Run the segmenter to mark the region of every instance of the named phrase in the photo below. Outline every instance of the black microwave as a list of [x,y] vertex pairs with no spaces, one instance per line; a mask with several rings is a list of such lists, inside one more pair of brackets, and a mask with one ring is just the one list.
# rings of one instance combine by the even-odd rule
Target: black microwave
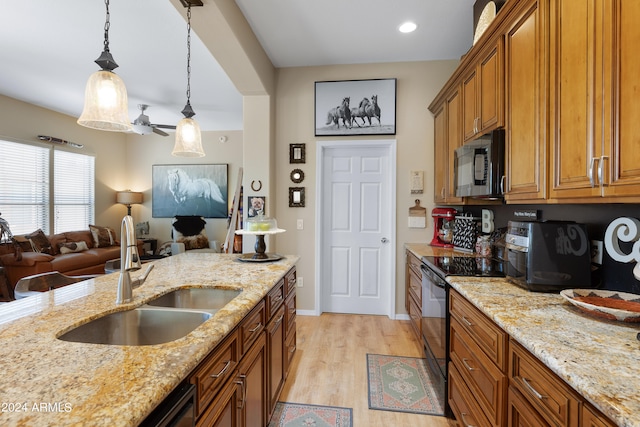
[[455,150],[454,171],[455,193],[456,197],[467,197],[487,199],[501,199],[504,193],[505,165],[505,134],[504,129],[498,129],[491,132],[463,145]]

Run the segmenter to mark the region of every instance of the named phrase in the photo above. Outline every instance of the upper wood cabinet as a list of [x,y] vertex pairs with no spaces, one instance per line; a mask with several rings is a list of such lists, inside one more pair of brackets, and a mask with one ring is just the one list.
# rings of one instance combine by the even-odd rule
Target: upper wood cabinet
[[546,178],[547,164],[546,125],[547,49],[546,12],[548,0],[528,0],[517,3],[519,7],[508,19],[505,36],[506,150],[506,185],[505,200],[510,201],[534,200],[539,201],[546,198]]
[[615,200],[640,196],[640,152],[637,148],[640,137],[640,127],[637,123],[640,111],[635,89],[640,83],[640,61],[636,50],[640,32],[637,22],[640,17],[640,3],[619,0],[594,0],[576,3],[565,0],[557,0],[550,12],[551,20],[551,79],[550,130],[552,149],[552,182],[550,198],[564,199],[605,198]]
[[464,142],[471,140],[503,125],[504,107],[504,80],[503,37],[499,36],[491,40],[480,53],[477,61],[470,63],[463,75],[462,85],[463,108],[462,106]]
[[434,110],[434,202],[440,204],[461,204],[464,199],[455,196],[455,182],[454,169],[455,149],[462,145],[461,106],[460,85],[455,85],[442,101]]

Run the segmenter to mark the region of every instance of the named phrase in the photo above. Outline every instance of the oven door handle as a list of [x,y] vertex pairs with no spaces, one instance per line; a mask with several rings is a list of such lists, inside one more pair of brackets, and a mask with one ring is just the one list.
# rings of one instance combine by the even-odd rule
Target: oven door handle
[[421,268],[421,269],[423,276],[427,275],[427,278],[431,280],[429,281],[432,283],[436,286],[442,289],[446,289],[446,283],[443,278],[442,278],[422,263]]

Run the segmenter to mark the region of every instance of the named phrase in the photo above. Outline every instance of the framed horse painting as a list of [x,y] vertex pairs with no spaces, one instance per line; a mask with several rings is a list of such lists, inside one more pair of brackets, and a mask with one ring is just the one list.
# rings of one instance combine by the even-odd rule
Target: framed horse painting
[[315,82],[315,136],[352,135],[396,135],[396,79],[374,79],[370,80],[325,81]]
[[228,164],[200,164],[196,165],[152,165],[152,217],[157,218],[167,218],[179,215],[188,216],[201,216],[205,218],[226,218],[228,214]]

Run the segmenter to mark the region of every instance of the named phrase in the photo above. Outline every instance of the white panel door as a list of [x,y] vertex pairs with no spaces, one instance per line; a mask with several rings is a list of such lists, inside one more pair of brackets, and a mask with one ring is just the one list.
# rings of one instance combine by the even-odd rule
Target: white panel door
[[322,165],[320,212],[321,236],[320,279],[321,311],[364,314],[389,314],[390,307],[389,302],[393,282],[389,266],[393,257],[390,244],[391,230],[390,211],[395,204],[391,202],[390,159],[388,146],[341,147],[337,145],[323,150]]

